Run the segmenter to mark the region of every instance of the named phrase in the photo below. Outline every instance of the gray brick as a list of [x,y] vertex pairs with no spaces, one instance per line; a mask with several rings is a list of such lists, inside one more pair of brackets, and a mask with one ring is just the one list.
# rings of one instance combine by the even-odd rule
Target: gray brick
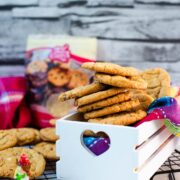
[[180,61],[180,43],[159,43],[147,42],[149,43],[143,42],[125,42],[121,41],[105,40],[99,40],[98,43],[98,59],[101,60],[122,61],[132,61],[141,62],[145,61],[146,62],[150,61],[155,62],[176,62]]
[[163,4],[161,3],[168,4],[180,4],[180,0],[136,0],[134,1],[138,3],[149,4]]
[[38,5],[38,0],[0,0],[0,6],[27,6],[34,5]]
[[173,10],[161,9],[154,9],[152,12],[152,9],[142,9],[122,10],[120,11],[121,15],[117,16],[99,17],[75,17],[72,21],[72,25],[71,32],[73,35],[90,36],[94,36],[102,38],[125,39],[131,39],[129,40],[135,39],[140,40],[138,39],[159,40],[170,40],[174,39],[175,40],[180,39],[180,17],[179,8]]
[[71,4],[72,3],[78,3],[76,4],[81,3],[79,4],[84,3],[86,3],[87,0],[39,0],[40,7],[41,6],[61,6],[66,5],[66,6]]
[[82,7],[76,6],[78,7],[61,8],[55,7],[34,7],[18,8],[14,8],[12,12],[13,13],[13,17],[20,18],[24,17],[27,18],[56,18],[64,16],[68,16],[72,15],[77,16],[84,16],[88,17],[95,16],[102,16],[100,17],[106,16],[104,17],[113,16],[118,16],[118,15],[122,16],[126,15],[121,13],[118,8],[112,8],[104,7],[98,8],[100,7],[94,8]]
[[26,8],[13,8],[12,13],[14,18],[15,17],[19,17],[34,18],[58,18],[60,13],[59,9],[55,7],[51,7],[47,8],[48,7],[30,7]]
[[110,7],[108,6],[114,6],[112,7],[117,6],[133,6],[134,2],[134,0],[88,0],[88,6],[106,6]]

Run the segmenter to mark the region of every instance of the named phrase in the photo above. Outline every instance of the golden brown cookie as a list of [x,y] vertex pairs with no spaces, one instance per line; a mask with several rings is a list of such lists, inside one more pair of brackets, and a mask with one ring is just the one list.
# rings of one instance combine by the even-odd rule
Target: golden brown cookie
[[30,144],[36,139],[36,135],[34,131],[35,130],[33,130],[30,128],[20,128],[18,129],[14,129],[8,130],[9,132],[15,135],[16,135],[17,139],[17,145],[21,145],[19,146]]
[[120,113],[116,114],[107,116],[101,118],[97,118],[88,120],[88,122],[95,123],[105,124],[122,125],[129,125],[134,123],[142,119],[146,116],[146,112],[142,110],[137,110],[139,111],[131,112]]
[[141,73],[141,77],[146,81],[147,81],[148,86],[147,93],[153,97],[154,98],[159,98],[165,96],[170,96],[170,77],[167,71],[161,68],[154,68],[152,69],[148,69],[144,71]]
[[0,151],[11,147],[15,146],[17,142],[17,138],[16,135],[12,134],[9,132],[5,130],[0,130]]
[[51,94],[47,100],[46,105],[46,107],[49,113],[53,115],[55,118],[59,118],[65,116],[69,111],[74,109],[74,102],[71,100],[64,102],[62,102],[58,100],[59,94],[52,94],[52,96]]
[[84,68],[98,72],[102,73],[115,75],[128,76],[138,76],[140,72],[136,69],[132,67],[123,67],[119,65],[111,63],[103,62],[85,62],[87,63],[83,63],[82,66]]
[[55,141],[59,139],[59,138],[55,133],[55,128],[43,128],[45,129],[41,129],[40,132],[40,136],[43,141],[53,142],[57,142]]
[[146,89],[147,87],[147,82],[140,77],[136,76],[130,77],[117,76],[119,75],[114,76],[103,74],[96,74],[95,76],[95,80],[100,81],[98,82],[113,86],[123,88],[141,89]]
[[155,88],[150,88],[149,90],[149,88],[146,90],[147,94],[148,94],[153,98],[155,99],[158,98],[160,90],[161,90],[161,87],[157,87]]
[[40,143],[34,146],[33,149],[43,155],[45,159],[53,160],[57,160],[59,159],[56,155],[56,145],[52,143],[47,142],[43,142],[41,143]]
[[71,70],[71,76],[70,81],[67,86],[69,89],[74,89],[74,88],[83,86],[88,84],[88,76],[84,73],[78,70]]
[[40,134],[39,130],[32,128],[28,128],[30,129],[34,132],[35,136],[35,137],[32,143],[33,144],[39,143],[41,141]]
[[106,98],[113,96],[120,93],[124,93],[124,92],[128,91],[128,89],[120,88],[111,88],[107,90],[101,91],[91,94],[88,95],[80,98],[75,101],[75,105],[80,106],[81,106],[95,102],[99,101]]
[[84,118],[87,119],[91,119],[104,116],[107,115],[116,113],[124,111],[130,111],[134,109],[140,105],[140,104],[139,100],[135,99],[137,100],[132,100],[116,104],[106,107],[105,107],[101,109],[92,111],[84,114]]
[[132,95],[131,94],[133,93],[127,92],[123,93],[121,93],[111,97],[107,98],[103,100],[98,101],[94,103],[85,105],[83,106],[78,107],[78,112],[86,112],[91,111],[93,110],[102,108],[108,106],[122,102],[127,101],[130,99],[131,99]]
[[154,98],[146,93],[146,92],[138,90],[131,90],[132,98],[133,99],[138,99],[140,101],[140,105],[137,109],[147,110],[149,106],[154,100]]
[[50,69],[48,73],[48,81],[54,85],[55,86],[60,87],[66,85],[69,81],[71,77],[70,75],[70,71],[68,70],[57,67],[53,67],[55,68]]
[[14,178],[14,174],[16,169],[18,165],[18,160],[19,160],[21,155],[24,154],[26,155],[30,162],[30,168],[29,168],[27,173],[30,178],[34,178],[39,176],[44,172],[46,163],[42,155],[31,149],[25,148],[11,148],[1,151],[0,152],[0,177]]
[[105,89],[106,86],[97,82],[96,82],[92,83],[92,84],[81,87],[76,88],[74,89],[60,94],[59,99],[61,101],[65,101],[70,99],[77,98],[93,93],[97,92],[101,90]]
[[42,61],[33,61],[27,65],[26,73],[29,74],[34,74],[39,72],[43,72],[43,73],[47,71],[48,67],[46,63]]

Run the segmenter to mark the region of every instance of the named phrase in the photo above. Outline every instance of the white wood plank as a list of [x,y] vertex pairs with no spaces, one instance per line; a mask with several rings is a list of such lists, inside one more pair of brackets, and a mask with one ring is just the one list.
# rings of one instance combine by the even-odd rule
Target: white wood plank
[[163,130],[163,131],[158,134],[157,134],[153,137],[147,140],[147,142],[143,145],[139,147],[136,151],[137,151],[138,161],[138,167],[142,165],[157,149],[161,146],[161,144],[165,142],[171,134],[166,128],[164,129]]

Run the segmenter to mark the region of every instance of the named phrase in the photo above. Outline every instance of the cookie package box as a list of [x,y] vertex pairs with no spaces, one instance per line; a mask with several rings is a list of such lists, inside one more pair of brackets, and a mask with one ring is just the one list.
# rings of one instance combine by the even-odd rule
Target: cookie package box
[[[152,121],[144,123],[137,127],[123,126],[107,125],[83,122],[83,119],[79,113],[72,113],[57,121],[56,126],[56,134],[60,136],[60,140],[57,141],[56,151],[57,155],[61,157],[56,166],[58,179],[69,180],[107,180],[111,179],[116,180],[149,180],[151,177],[159,168],[175,149],[179,143],[178,138],[173,135],[167,130],[162,121]],[[83,141],[83,134],[85,130],[90,130],[95,133],[100,132],[104,132],[110,137],[110,148],[106,152],[96,157],[85,145]]]

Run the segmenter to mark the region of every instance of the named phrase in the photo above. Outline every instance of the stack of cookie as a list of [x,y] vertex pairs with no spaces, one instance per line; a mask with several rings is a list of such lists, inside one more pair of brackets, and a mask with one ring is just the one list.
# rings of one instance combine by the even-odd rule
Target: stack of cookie
[[[40,176],[44,171],[46,163],[45,159],[56,160],[60,159],[56,156],[56,148],[55,143],[58,138],[59,137],[55,135],[55,128],[49,128],[41,129],[40,131],[32,128],[19,128],[21,129],[0,130],[0,177],[6,177],[13,178],[15,173],[18,166],[18,161],[21,156],[21,155],[25,154],[29,160],[30,162],[30,166],[27,171],[28,175],[30,178],[34,178]],[[26,145],[32,145],[34,149],[25,148],[21,146],[25,146]]]
[[89,85],[71,90],[61,94],[59,97],[59,101],[64,101],[70,99],[75,98],[75,103],[78,112],[83,113],[84,117],[88,122],[108,124],[124,125],[128,125],[136,122],[146,116],[146,111],[150,103],[155,99],[148,93],[148,81],[142,77],[144,77],[140,71],[132,67],[123,67],[115,64],[109,63],[101,63],[99,62],[95,63],[89,62],[91,63],[83,63],[82,67],[96,72],[93,83]]

